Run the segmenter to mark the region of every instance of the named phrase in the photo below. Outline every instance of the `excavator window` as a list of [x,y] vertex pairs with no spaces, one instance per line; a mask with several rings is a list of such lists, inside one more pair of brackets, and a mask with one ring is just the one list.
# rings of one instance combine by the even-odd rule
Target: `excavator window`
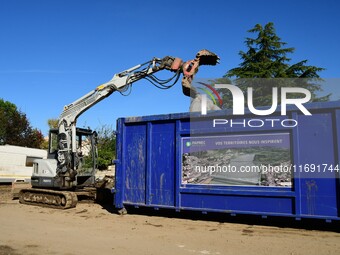
[[94,139],[92,138],[93,134],[94,133],[90,130],[81,129],[77,129],[76,144],[77,142],[77,153],[76,160],[78,175],[87,175],[91,173],[94,169],[96,160],[95,161],[96,156],[95,151],[96,153],[96,144],[94,143]]
[[58,149],[58,130],[56,129],[51,129],[49,133],[49,148],[48,155],[49,153],[49,158],[55,158],[56,153]]

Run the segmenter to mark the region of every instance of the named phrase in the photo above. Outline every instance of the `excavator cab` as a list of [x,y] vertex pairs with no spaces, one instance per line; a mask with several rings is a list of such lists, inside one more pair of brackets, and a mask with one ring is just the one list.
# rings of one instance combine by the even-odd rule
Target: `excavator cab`
[[[97,133],[89,129],[77,128],[76,131],[76,144],[77,152],[71,154],[70,164],[72,165],[72,168],[76,170],[76,175],[73,187],[89,186],[95,183],[95,176],[97,160]],[[58,139],[58,129],[51,129],[49,133],[49,143],[48,156],[47,160],[35,160],[33,163],[33,174],[31,180],[32,186],[38,188],[66,188],[62,185],[62,181],[56,171],[57,167],[58,147],[59,140]]]
[[89,186],[95,183],[95,174],[97,166],[98,151],[97,150],[97,133],[89,129],[85,129],[77,128],[76,132],[77,152],[74,156],[74,164],[77,171],[76,181],[78,186]]
[[[73,169],[77,170],[76,181],[76,186],[80,186],[89,185],[93,184],[95,180],[94,176],[95,174],[98,155],[97,150],[97,133],[92,131],[91,129],[76,128],[76,153],[72,153],[70,163]],[[58,129],[51,129],[49,137],[49,158],[57,159],[58,143]]]

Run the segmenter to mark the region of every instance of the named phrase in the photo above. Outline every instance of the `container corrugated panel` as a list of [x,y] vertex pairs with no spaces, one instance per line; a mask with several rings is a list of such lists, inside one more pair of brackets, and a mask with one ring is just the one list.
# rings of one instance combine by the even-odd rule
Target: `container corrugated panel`
[[[283,216],[299,218],[316,218],[330,220],[339,220],[340,188],[338,165],[339,159],[340,102],[331,102],[327,103],[313,103],[305,105],[313,116],[306,116],[297,109],[289,108],[286,117],[277,112],[269,117],[255,116],[248,112],[243,116],[233,116],[231,111],[218,111],[205,115],[185,113],[117,119],[117,148],[115,197],[114,201],[116,208],[122,208],[127,205],[160,208],[170,208],[176,210],[196,210],[204,212],[219,212],[231,214],[253,214],[265,216]],[[264,174],[262,169],[260,173],[254,174],[241,173],[240,168],[243,164],[249,168],[255,165],[270,166],[269,164],[289,168],[290,173],[285,175]],[[207,173],[206,165],[209,160],[213,162],[220,159],[219,164],[231,165],[236,169],[236,173]],[[213,126],[213,119],[228,120],[228,124]],[[192,168],[201,163],[201,173],[197,174]],[[237,124],[230,126],[231,118]]]

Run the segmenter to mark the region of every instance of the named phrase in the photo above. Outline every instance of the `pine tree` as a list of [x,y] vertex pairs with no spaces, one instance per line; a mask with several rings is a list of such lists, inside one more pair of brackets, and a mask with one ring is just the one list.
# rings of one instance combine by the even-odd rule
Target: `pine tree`
[[[277,35],[273,23],[270,22],[263,27],[259,23],[247,32],[256,34],[256,38],[247,37],[245,43],[248,49],[247,52],[241,51],[238,53],[243,61],[239,66],[228,71],[224,77],[229,78],[236,78],[236,84],[246,93],[247,87],[253,87],[253,101],[255,106],[260,106],[271,105],[272,99],[272,88],[285,86],[296,87],[302,87],[308,89],[312,95],[312,101],[328,101],[330,96],[317,97],[317,92],[322,91],[320,83],[320,75],[317,73],[325,69],[319,67],[307,65],[307,59],[294,64],[290,64],[291,59],[287,56],[296,50],[291,47],[285,47],[286,43],[282,41]],[[231,106],[227,102],[226,107]],[[298,97],[302,95],[292,95]],[[297,78],[306,78],[304,79],[295,79]]]

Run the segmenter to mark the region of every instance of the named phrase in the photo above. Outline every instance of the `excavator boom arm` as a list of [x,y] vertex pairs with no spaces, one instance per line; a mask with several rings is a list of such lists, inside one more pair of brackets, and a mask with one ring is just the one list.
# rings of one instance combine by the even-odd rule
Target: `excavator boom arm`
[[[59,132],[58,136],[57,167],[57,175],[62,179],[61,184],[62,187],[72,187],[72,182],[74,182],[77,174],[74,158],[77,152],[76,144],[76,122],[78,117],[87,110],[104,99],[116,91],[121,92],[131,84],[141,79],[145,78],[158,87],[164,89],[169,88],[176,83],[180,74],[183,74],[182,84],[183,92],[186,96],[191,96],[195,94],[195,89],[191,87],[191,82],[194,76],[197,72],[200,65],[213,65],[217,64],[219,59],[217,55],[207,50],[203,50],[198,52],[195,59],[184,63],[181,59],[175,57],[167,56],[161,59],[155,58],[143,64],[138,65],[114,75],[111,80],[98,86],[87,94],[66,106],[60,116],[58,126]],[[173,77],[167,80],[161,80],[152,75],[155,73],[165,69],[176,73]],[[172,85],[166,85],[174,78],[176,79]]]

